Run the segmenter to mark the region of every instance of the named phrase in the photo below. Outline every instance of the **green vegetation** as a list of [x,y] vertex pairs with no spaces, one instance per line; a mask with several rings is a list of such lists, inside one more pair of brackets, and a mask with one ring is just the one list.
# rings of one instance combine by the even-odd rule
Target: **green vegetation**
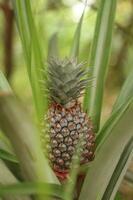
[[[12,65],[13,70],[9,69],[5,63],[0,62],[2,68],[0,72],[0,172],[0,192],[0,197],[7,200],[36,199],[42,200],[46,199],[83,200],[122,200],[123,196],[118,193],[119,187],[125,175],[132,158],[133,152],[133,87],[132,58],[132,36],[133,2],[130,0],[117,2],[117,0],[100,0],[90,5],[88,0],[84,4],[80,1],[46,1],[42,0],[34,1],[12,0],[10,5],[6,1],[0,0],[0,7],[6,14],[3,5],[8,7],[9,11],[14,13],[14,19],[16,23],[16,28],[12,40],[12,45],[11,50],[14,51],[14,66]],[[79,62],[86,61],[86,68],[93,79],[91,88],[89,84],[86,88],[82,100],[84,110],[92,120],[96,135],[96,142],[95,159],[91,163],[79,165],[79,157],[77,163],[72,162],[72,169],[66,182],[60,182],[51,168],[44,152],[44,148],[41,134],[45,135],[47,130],[44,120],[48,110],[48,97],[46,91],[46,84],[42,83],[47,78],[47,59],[54,56],[77,58]],[[4,45],[0,49],[0,56],[9,53]],[[2,15],[0,15],[0,21],[3,21]],[[3,22],[1,26],[1,28],[5,27]],[[129,10],[126,12],[124,6]],[[5,69],[5,76],[2,74]],[[7,59],[11,59],[8,54]],[[106,104],[102,102],[106,99]]]

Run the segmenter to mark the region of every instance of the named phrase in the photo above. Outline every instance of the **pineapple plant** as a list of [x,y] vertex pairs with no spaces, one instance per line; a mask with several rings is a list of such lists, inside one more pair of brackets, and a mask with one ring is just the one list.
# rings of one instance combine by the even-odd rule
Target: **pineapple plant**
[[81,138],[84,137],[82,142],[81,155],[80,163],[83,164],[87,163],[92,160],[93,160],[94,156],[95,137],[91,120],[87,115],[82,109],[81,103],[78,98],[83,94],[83,90],[85,89],[86,85],[90,80],[87,75],[88,71],[86,69],[83,65],[83,63],[77,63],[76,59],[66,59],[62,60],[55,58],[51,58],[48,63],[48,69],[47,88],[49,92],[49,100],[48,122],[50,126],[48,134],[46,134],[46,137],[49,138],[48,144],[46,145],[49,159],[52,166],[56,174],[60,179],[64,179],[68,174],[76,146]]
[[[4,152],[0,150],[0,156],[3,161],[0,164],[1,173],[0,176],[0,198],[10,200],[18,199],[25,200],[24,193],[28,199],[37,199],[42,200],[50,198],[66,200],[92,200],[115,199],[116,192],[121,179],[124,175],[131,157],[132,156],[133,142],[132,134],[133,130],[132,122],[133,114],[132,106],[133,100],[133,72],[129,75],[116,102],[111,114],[103,126],[100,123],[103,91],[103,87],[111,43],[111,39],[116,5],[116,0],[109,1],[107,0],[102,0],[99,6],[93,45],[92,45],[90,66],[92,66],[92,76],[95,77],[95,87],[87,87],[90,80],[85,69],[82,64],[78,64],[76,60],[69,59],[59,60],[56,58],[49,60],[48,67],[45,71],[47,85],[46,85],[49,92],[49,108],[47,113],[47,101],[42,90],[42,85],[39,80],[42,80],[43,57],[38,36],[35,24],[32,15],[30,1],[14,0],[13,4],[27,63],[29,78],[32,88],[39,125],[46,115],[50,126],[46,135],[48,154],[49,161],[57,176],[53,172],[50,167],[41,147],[40,140],[40,135],[36,133],[36,129],[32,122],[27,118],[27,114],[18,103],[10,89],[10,88],[2,74],[0,72],[0,126],[3,132],[7,135],[13,146],[15,151]],[[95,126],[96,140],[96,151],[95,162],[88,166],[79,166],[78,170],[70,171],[70,178],[62,185],[56,177],[62,180],[69,174],[69,170],[73,167],[71,164],[79,140],[81,142],[82,134],[84,139],[79,159],[81,164],[87,163],[94,158],[94,148],[95,138],[93,129],[93,125]],[[81,17],[77,30],[73,48],[74,52],[73,55],[78,58],[78,52],[81,26],[83,17]],[[82,97],[84,89],[86,89],[84,97],[84,110],[91,116],[94,124],[83,110],[79,97]],[[18,167],[14,171],[6,165],[5,160],[12,162]],[[77,179],[79,171],[85,173],[85,179],[81,183],[81,178]],[[20,172],[20,167],[22,171],[19,178],[16,172]]]

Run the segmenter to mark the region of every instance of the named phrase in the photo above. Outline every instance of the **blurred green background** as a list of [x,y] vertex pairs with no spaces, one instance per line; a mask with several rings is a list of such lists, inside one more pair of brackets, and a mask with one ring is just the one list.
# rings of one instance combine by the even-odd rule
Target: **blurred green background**
[[[102,120],[104,121],[110,113],[112,106],[127,75],[130,71],[133,66],[133,0],[118,0],[116,17],[113,38],[110,65],[107,75],[106,85],[103,104],[103,115]],[[15,23],[14,12],[10,0],[0,0],[0,67],[6,76],[10,83],[16,96],[20,99],[30,114],[34,117],[34,112],[32,100],[32,95],[27,73],[21,44],[17,28]],[[38,27],[42,50],[44,55],[44,65],[46,65],[48,47],[48,43],[53,33],[58,33],[60,55],[63,57],[68,56],[75,29],[79,20],[81,15],[84,8],[84,1],[76,0],[32,0],[32,6],[33,10],[34,18],[36,22],[36,26]],[[88,0],[88,5],[85,14],[82,30],[80,50],[80,60],[88,62],[89,58],[90,49],[93,36],[98,5],[100,1]],[[131,192],[131,199],[133,199],[133,192],[131,191],[126,192],[124,188],[123,187],[122,192],[130,194]]]
[[[73,0],[32,0],[32,5],[33,9],[34,17],[36,21],[41,39],[41,43],[44,54],[44,66],[46,63],[46,59],[48,47],[48,42],[53,33],[58,32],[59,43],[59,47],[61,56],[68,56],[69,51],[72,40],[76,26],[82,13],[84,6],[83,1]],[[105,92],[103,116],[105,120],[110,111],[110,109],[119,90],[122,84],[130,70],[132,66],[133,60],[132,51],[133,53],[133,0],[119,0],[117,6],[116,22],[115,27],[113,38],[111,57],[110,66],[107,77],[106,92]],[[29,110],[29,112],[32,112],[32,97],[24,60],[21,44],[15,22],[14,15],[11,4],[10,0],[0,0],[0,66],[6,75],[10,82],[15,93],[19,97]],[[94,30],[98,4],[98,1],[89,0],[84,19],[83,24],[81,40],[80,53],[80,58],[84,61],[88,61],[89,57],[89,53]]]

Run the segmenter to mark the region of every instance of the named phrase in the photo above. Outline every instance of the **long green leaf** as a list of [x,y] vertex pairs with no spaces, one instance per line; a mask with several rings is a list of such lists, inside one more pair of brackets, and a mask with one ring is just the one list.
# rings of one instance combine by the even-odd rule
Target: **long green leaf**
[[132,137],[133,133],[133,126],[132,122],[133,114],[133,107],[132,102],[129,107],[126,111],[124,115],[122,117],[112,129],[111,129],[109,134],[102,144],[102,145],[96,153],[96,157],[93,163],[91,164],[84,182],[80,196],[79,200],[83,200],[81,199],[88,200],[101,200],[103,197],[106,190],[107,186],[110,182],[112,175],[113,174],[121,156],[126,146]]
[[28,23],[26,10],[25,5],[25,1],[22,1],[12,0],[13,5],[15,13],[15,14],[17,25],[22,43],[23,48],[25,57],[27,63],[27,67],[29,75],[29,78],[31,78],[31,40],[30,31]]
[[98,137],[97,135],[96,141],[97,151],[98,151],[104,141],[109,135],[112,129],[116,126],[119,121],[124,115],[126,111],[129,107],[133,101],[133,97],[130,99],[117,110],[117,112],[112,113],[108,120],[105,123],[102,128],[99,132]]
[[[25,183],[21,183],[9,185],[9,184],[5,186],[0,186],[0,197],[2,197],[8,194],[9,195],[15,195],[15,196],[19,194],[20,195],[27,195],[40,194],[44,196],[44,198],[48,198],[46,197],[51,196],[57,197],[61,199],[63,199],[63,190],[61,186],[53,184],[41,183],[37,182],[39,183],[33,183],[23,182]],[[49,191],[49,188],[52,188],[52,192]]]
[[86,6],[87,6],[87,0],[85,3],[85,7],[83,11],[82,15],[80,19],[74,35],[74,36],[71,49],[70,53],[70,57],[73,58],[77,58],[78,60],[79,52],[80,42],[81,32],[83,20]]
[[115,196],[121,182],[126,172],[128,166],[131,161],[133,154],[133,137],[132,137],[127,144],[121,156],[117,165],[113,174],[109,183],[102,199],[103,200],[113,200]]
[[[3,75],[1,76],[0,77],[0,127],[9,139],[12,144],[19,161],[20,161],[21,167],[23,170],[25,176],[23,177],[27,180],[54,182],[59,183],[57,179],[48,164],[47,160],[44,156],[42,150],[39,138],[39,136],[36,131],[36,126],[35,128],[26,113],[26,112],[15,98],[12,93],[8,92],[9,87],[7,82]],[[44,169],[45,166],[45,171]]]
[[[27,67],[33,93],[33,95],[35,102],[36,109],[39,120],[42,120],[44,114],[47,110],[47,99],[45,93],[42,92],[42,84],[41,84],[40,80],[43,80],[43,75],[42,70],[44,66],[43,61],[43,57],[40,46],[39,39],[35,24],[33,18],[30,1],[17,0],[13,0],[13,4],[15,12],[16,19],[21,39],[24,52],[27,63]],[[44,85],[43,85],[44,88],[46,86]]]
[[[8,83],[3,73],[0,71],[0,97],[2,95],[3,97],[4,95],[9,95],[9,94],[12,94],[12,91],[9,84]],[[1,159],[8,160],[8,161],[17,162],[17,160],[16,157],[13,154],[11,154],[12,152],[9,152],[11,150],[7,147],[7,145],[6,146],[7,148],[4,147],[3,149],[3,145],[0,145],[0,157]],[[1,137],[0,140],[1,140],[1,142],[3,142],[3,144],[5,144],[4,140],[6,139],[4,138],[5,136],[2,135],[1,133],[0,136]],[[9,151],[7,151],[7,148],[8,148]]]
[[36,131],[36,129],[32,124],[30,120],[27,116],[23,109],[17,101],[13,96],[0,96],[0,127],[10,140],[14,148],[16,155],[17,155],[25,175],[26,180],[43,181],[54,182],[54,181],[58,182],[48,164],[48,162],[44,156],[41,147],[39,136]]
[[[132,103],[133,102],[133,98],[130,99],[123,105],[116,111],[118,112],[114,112],[105,123],[99,132],[96,139],[96,151],[97,153],[102,146],[104,142],[111,132],[113,128],[114,128],[124,115],[127,110]],[[90,164],[89,164],[85,166],[81,166],[81,169],[80,167],[81,172],[86,172],[89,168]]]
[[[103,127],[99,132],[97,139],[97,144],[98,146],[102,144],[102,142],[105,138],[106,136],[107,138],[109,130],[108,132],[106,129],[110,129],[111,128],[110,123],[113,119],[114,123],[118,123],[117,122],[124,113],[126,109],[127,109],[130,104],[131,101],[132,103],[133,97],[133,69],[132,69],[127,78],[120,92],[113,108],[113,112],[112,112],[110,117],[106,122]],[[112,126],[116,125],[112,123],[112,125]]]
[[108,62],[110,54],[111,47],[112,29],[113,31],[114,20],[116,8],[116,0],[101,0],[100,6],[99,7],[96,25],[91,53],[90,62],[90,66],[92,66],[92,77],[94,77],[94,86],[92,87],[87,86],[84,99],[84,109],[91,117],[94,123],[96,133],[98,131],[100,122],[101,111],[103,95],[104,87],[105,76],[107,71]]

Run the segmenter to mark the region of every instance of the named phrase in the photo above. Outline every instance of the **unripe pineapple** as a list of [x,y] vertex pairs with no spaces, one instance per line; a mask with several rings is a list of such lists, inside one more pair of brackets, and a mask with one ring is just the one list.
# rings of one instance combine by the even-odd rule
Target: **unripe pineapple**
[[72,157],[74,154],[76,146],[83,135],[84,139],[82,142],[82,151],[80,161],[81,164],[87,163],[92,160],[93,160],[94,156],[94,146],[95,138],[91,121],[88,117],[87,114],[82,111],[81,104],[78,99],[82,94],[82,92],[85,88],[88,82],[87,73],[85,69],[82,64],[77,64],[76,60],[72,60],[67,59],[63,60],[52,59],[49,61],[48,72],[48,79],[47,79],[50,102],[48,114],[48,121],[50,126],[49,131],[49,143],[47,146],[48,156],[51,164],[56,174],[59,178],[63,178],[67,175],[71,165]]

